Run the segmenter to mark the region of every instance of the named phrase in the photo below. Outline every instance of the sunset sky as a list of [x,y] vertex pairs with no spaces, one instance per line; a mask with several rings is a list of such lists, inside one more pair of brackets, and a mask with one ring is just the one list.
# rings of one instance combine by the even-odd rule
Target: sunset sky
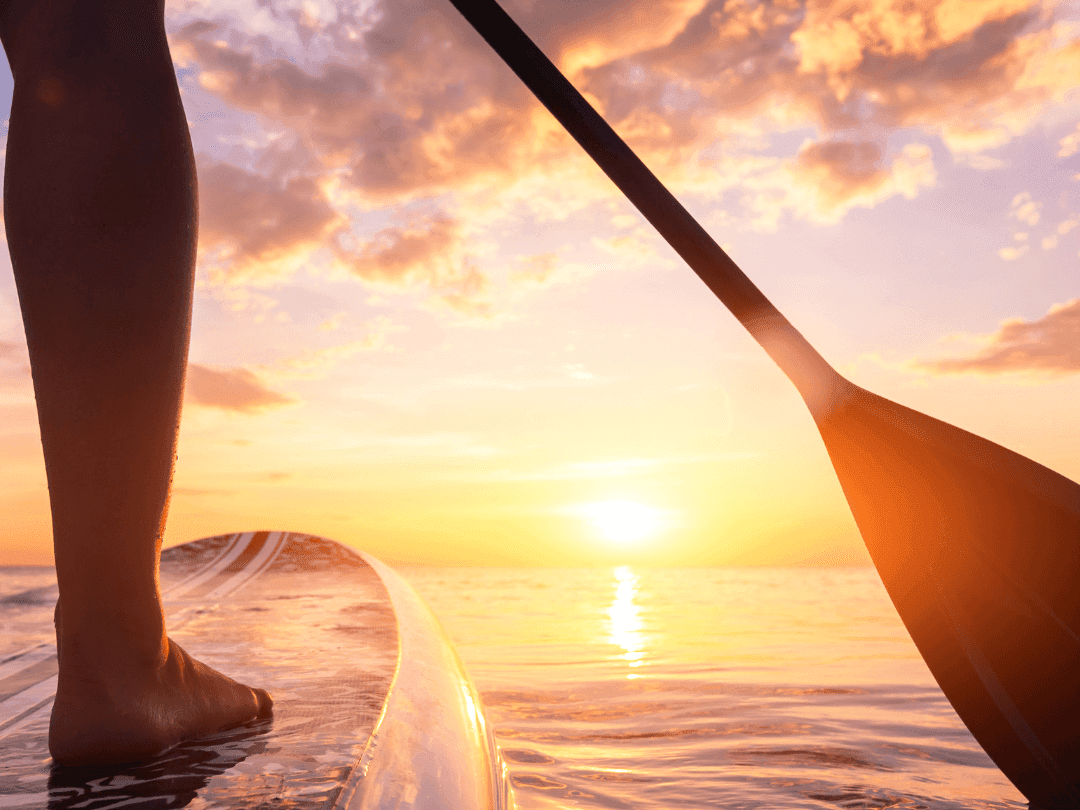
[[[187,393],[166,545],[218,533],[263,528],[313,532],[363,548],[390,562],[534,565],[869,563],[817,432],[794,388],[708,290],[652,230],[446,1],[176,0],[167,7],[168,29],[199,165],[200,254]],[[511,14],[821,353],[854,383],[1012,448],[1074,479],[1080,479],[1080,16],[1077,2],[1014,0],[577,0],[504,0]],[[0,268],[0,563],[51,563],[47,493],[19,307],[5,249]],[[9,105],[12,79],[3,67],[0,104]]]

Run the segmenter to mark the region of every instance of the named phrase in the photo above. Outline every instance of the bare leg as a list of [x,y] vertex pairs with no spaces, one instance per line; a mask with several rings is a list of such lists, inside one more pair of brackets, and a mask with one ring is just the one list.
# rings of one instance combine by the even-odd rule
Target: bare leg
[[196,193],[193,154],[163,26],[163,0],[0,0],[0,36],[15,78],[4,193],[6,227],[28,342],[50,492],[60,602],[58,609],[59,682],[49,735],[54,760],[71,765],[143,759],[185,739],[254,717],[271,706],[267,693],[240,685],[191,659],[166,637],[158,584],[158,559],[172,473],[189,333],[196,231]]

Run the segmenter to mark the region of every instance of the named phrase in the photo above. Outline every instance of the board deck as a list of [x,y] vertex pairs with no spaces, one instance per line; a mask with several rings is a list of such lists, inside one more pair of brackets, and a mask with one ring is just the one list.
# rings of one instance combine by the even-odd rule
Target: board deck
[[275,698],[274,716],[181,745],[150,762],[108,768],[63,768],[52,765],[47,748],[47,731],[57,672],[51,622],[56,587],[35,589],[0,601],[0,619],[20,648],[0,657],[0,808],[221,808],[264,807],[305,809],[424,807],[503,808],[511,802],[501,763],[480,711],[479,700],[438,624],[405,582],[380,562],[322,538],[289,532],[252,532],[206,538],[163,551],[161,578],[170,636],[200,659],[238,680],[267,688]]

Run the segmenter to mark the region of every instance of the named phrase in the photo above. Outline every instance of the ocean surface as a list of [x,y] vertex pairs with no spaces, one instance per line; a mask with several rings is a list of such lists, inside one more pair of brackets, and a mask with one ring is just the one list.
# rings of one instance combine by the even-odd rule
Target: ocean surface
[[971,737],[924,665],[873,569],[479,569],[400,568],[440,618],[479,689],[509,769],[519,808],[763,808],[1026,808],[1028,804]]
[[[887,808],[1026,808],[1027,803],[972,739],[932,679],[872,569],[636,569],[504,569],[403,567],[398,569],[427,601],[448,631],[480,692],[509,769],[518,808]],[[0,568],[0,597],[55,582],[51,569]],[[3,646],[18,645],[19,626],[8,625]]]

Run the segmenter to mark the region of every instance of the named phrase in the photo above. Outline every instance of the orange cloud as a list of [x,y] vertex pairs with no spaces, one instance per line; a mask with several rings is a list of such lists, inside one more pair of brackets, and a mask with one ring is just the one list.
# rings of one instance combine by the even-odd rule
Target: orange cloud
[[189,362],[185,392],[188,399],[197,405],[245,413],[250,413],[294,402],[292,398],[267,388],[255,374],[243,368],[216,368]]
[[[339,55],[309,73],[282,58],[256,62],[253,43],[237,47],[225,41],[220,25],[199,20],[172,34],[171,43],[177,60],[198,66],[201,86],[235,107],[290,126],[326,164],[342,168],[349,184],[372,198],[391,200],[440,192],[484,173],[509,174],[521,161],[520,152],[535,153],[538,147],[528,136],[531,101],[526,90],[486,49],[464,21],[420,3],[387,3],[374,26],[363,24],[343,8],[338,23],[327,35],[338,39]],[[357,28],[368,29],[352,42],[341,35]]]
[[[282,181],[219,162],[200,170],[200,259],[213,268],[212,279],[218,282],[284,276],[310,263],[315,252],[329,248],[338,264],[366,282],[400,288],[428,287],[438,300],[458,311],[479,314],[490,305],[484,297],[488,287],[487,277],[471,264],[465,254],[460,222],[442,212],[417,218],[408,225],[385,228],[359,247],[345,247],[355,241],[348,230],[349,221],[315,178],[301,176]],[[253,297],[272,307],[273,300],[244,293],[232,308],[250,307]]]
[[1080,125],[1079,123],[1074,131],[1060,140],[1059,144],[1060,148],[1058,156],[1062,158],[1070,157],[1080,149]]
[[[1003,144],[1036,123],[1042,113],[1080,83],[1080,44],[1055,22],[1054,0],[666,0],[602,0],[586,4],[547,0],[512,7],[515,16],[650,164],[676,186],[693,177],[695,190],[728,188],[739,179],[723,173],[740,162],[702,157],[722,143],[725,158],[762,152],[768,131],[816,128],[819,145],[799,155],[793,168],[804,186],[817,183],[816,191],[788,196],[779,175],[763,181],[788,210],[820,222],[834,222],[853,205],[871,206],[894,193],[913,195],[932,182],[932,165],[910,153],[870,162],[836,144],[885,144],[888,133],[913,128],[919,140],[938,136],[970,165],[990,166],[969,156]],[[453,11],[416,0],[379,3],[377,14],[342,5],[333,20],[295,20],[295,38],[319,42],[305,54],[330,54],[301,67],[259,38],[205,20],[187,25],[172,35],[175,58],[197,69],[201,86],[236,108],[257,114],[270,126],[291,130],[314,166],[364,206],[473,191],[504,193],[580,156],[577,148],[550,120],[524,88]],[[275,190],[310,216],[298,222],[314,237],[334,222],[316,190],[279,183]],[[459,264],[456,297],[483,288],[483,277]],[[251,241],[237,245],[239,254],[274,250],[252,221]],[[397,266],[369,253],[366,272],[392,276]],[[759,142],[739,145],[736,135],[757,128]]]
[[972,356],[921,362],[917,366],[941,374],[950,374],[970,372],[992,374],[1011,372],[1038,371],[1056,374],[1080,372],[1080,298],[1052,306],[1046,315],[1034,321],[1015,319],[1004,321],[996,332],[988,337],[985,346]]
[[265,275],[290,269],[341,231],[348,221],[332,207],[319,185],[313,178],[300,176],[281,180],[247,171],[228,164],[216,163],[199,169],[200,255],[225,268],[226,277]]
[[881,187],[891,174],[882,166],[882,148],[873,142],[832,141],[807,144],[800,152],[796,161],[796,172],[804,178],[813,178],[812,183],[831,201],[840,202],[862,192],[873,191]]
[[1008,246],[1002,248],[998,251],[998,255],[1005,261],[1011,261],[1021,257],[1028,252],[1030,246],[1025,244],[1020,246],[1019,248]]
[[275,363],[276,376],[288,376],[296,378],[315,378],[321,376],[329,368],[360,352],[393,351],[393,347],[389,343],[389,335],[406,330],[402,327],[383,315],[364,324],[364,336],[358,340],[318,349],[307,348],[299,355],[283,359]]
[[1037,225],[1041,217],[1042,203],[1034,201],[1030,192],[1023,192],[1016,195],[1011,203],[1009,216],[1016,219],[1025,224],[1032,226]]
[[791,210],[812,221],[824,224],[838,221],[853,207],[871,207],[883,200],[899,194],[909,198],[915,197],[921,188],[933,186],[936,181],[936,173],[929,148],[909,143],[888,162],[881,147],[870,141],[806,142],[795,159],[773,170],[747,179],[743,185],[758,191],[748,197],[756,228],[765,231],[774,230],[784,212]]
[[578,3],[547,3],[540,15],[533,13],[531,29],[536,30],[537,16],[543,16],[547,25],[554,29],[547,37],[556,50],[548,54],[566,74],[573,76],[584,68],[603,64],[668,43],[683,31],[690,20],[697,16],[707,4],[707,0],[653,0],[649,3],[613,2],[607,1],[585,5]]
[[[734,117],[770,115],[783,125],[815,125],[825,133],[887,130],[910,126],[957,139],[954,148],[982,148],[999,145],[1032,123],[1047,104],[1078,84],[1075,37],[1057,35],[1040,0],[814,0],[804,3],[766,1],[752,5],[742,0],[714,0],[668,45],[588,71],[586,88],[604,101],[609,117],[617,122],[649,111],[669,121],[668,148],[688,134],[711,136]],[[672,102],[674,89],[694,102],[685,110]]]
[[440,214],[406,227],[391,227],[379,231],[369,243],[363,247],[353,261],[353,269],[356,274],[372,280],[396,282],[419,273],[428,274],[460,245],[459,224],[444,214]]
[[743,178],[742,186],[765,190],[749,196],[759,220],[764,207],[772,217],[786,210],[819,222],[835,222],[853,205],[871,206],[898,192],[912,197],[935,180],[929,153],[908,151],[889,161],[859,153],[884,142],[888,133],[907,128],[939,138],[969,165],[993,167],[992,160],[977,161],[970,155],[1002,145],[1034,124],[1046,109],[1080,84],[1077,38],[1061,35],[1040,0],[985,2],[981,0],[859,0],[798,2],[714,0],[670,44],[585,71],[585,89],[602,101],[607,117],[653,165],[694,165],[702,147],[723,143],[723,158],[710,163],[721,177],[714,187],[729,187],[723,175],[732,152],[763,151],[762,145],[739,146],[740,128],[753,119],[762,132],[812,126],[822,133],[816,145],[803,151],[791,168],[803,189],[795,195],[770,168]]
[[544,253],[521,257],[519,261],[521,268],[513,274],[517,280],[539,286],[544,286],[551,280],[556,272],[558,261],[558,255],[554,252],[546,252]]
[[488,278],[475,267],[464,254],[462,230],[458,221],[441,212],[430,216],[418,218],[408,225],[385,228],[374,235],[370,241],[354,252],[338,251],[339,259],[357,276],[368,281],[401,287],[422,284],[430,288],[441,302],[462,313],[476,315],[483,314],[491,307],[485,296],[489,286]]
[[0,382],[26,382],[30,377],[30,368],[26,345],[22,343],[0,341]]
[[6,361],[14,363],[23,359],[26,353],[26,349],[25,345],[12,342],[0,341],[0,360]]
[[920,59],[974,35],[988,25],[1031,13],[1039,6],[1028,0],[892,0],[849,0],[841,3],[828,0],[812,0],[806,4],[805,17],[791,39],[800,49],[800,70],[808,73],[822,71],[837,76],[853,70],[875,56],[906,56]]

